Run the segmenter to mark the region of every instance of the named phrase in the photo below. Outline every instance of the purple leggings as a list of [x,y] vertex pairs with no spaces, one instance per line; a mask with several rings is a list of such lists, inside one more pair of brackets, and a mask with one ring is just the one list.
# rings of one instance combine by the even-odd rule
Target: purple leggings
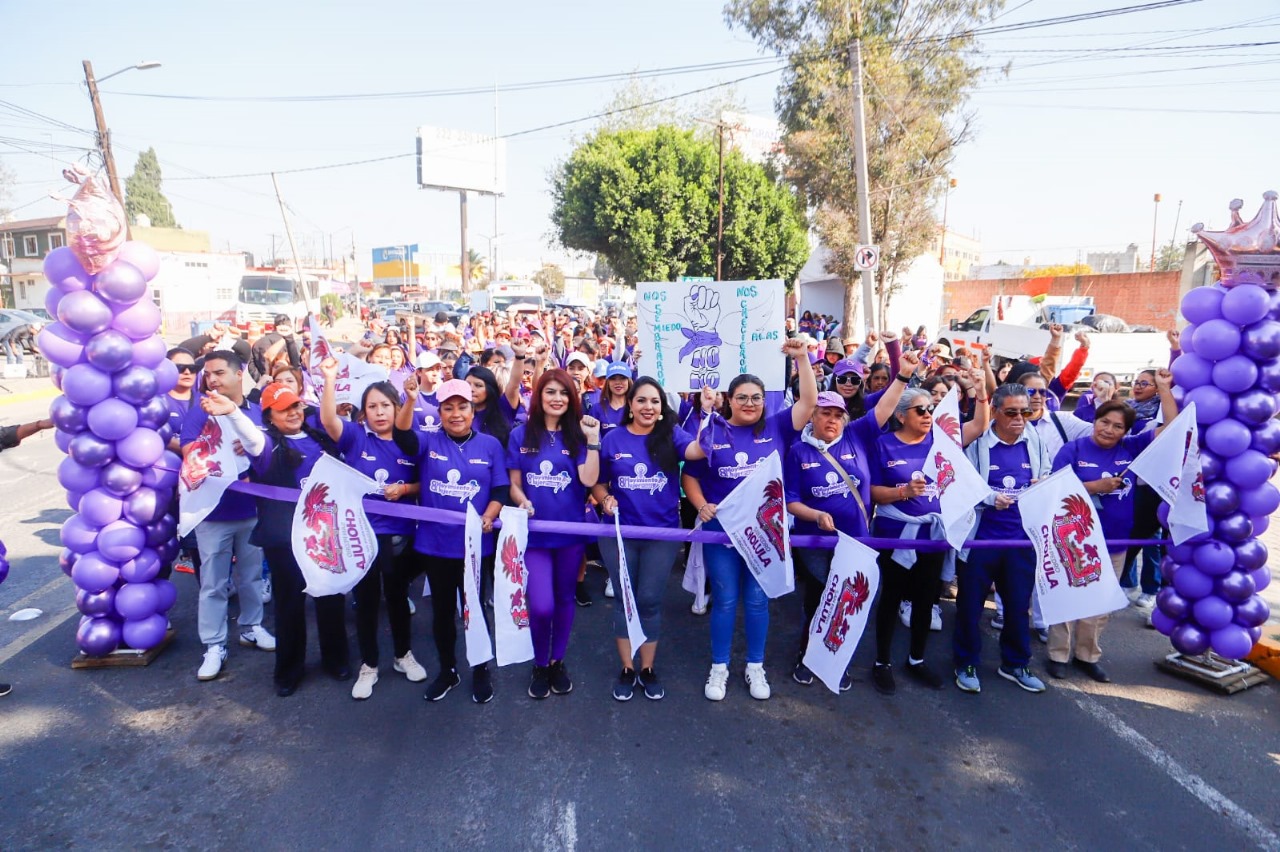
[[576,609],[575,595],[577,579],[584,555],[584,544],[576,544],[553,549],[531,548],[526,549],[527,581],[527,594],[535,665],[546,666],[553,660],[563,660],[567,647]]

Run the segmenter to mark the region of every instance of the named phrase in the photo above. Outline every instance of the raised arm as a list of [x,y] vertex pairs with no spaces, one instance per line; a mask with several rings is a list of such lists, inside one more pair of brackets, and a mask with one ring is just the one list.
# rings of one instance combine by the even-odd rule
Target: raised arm
[[405,431],[411,431],[413,427],[414,414],[419,390],[416,371],[406,375],[403,385],[403,390],[406,397],[404,402],[399,408],[397,412],[394,425],[395,429]]
[[579,482],[589,490],[597,484],[599,478],[600,456],[600,421],[593,416],[587,415],[582,418],[581,427],[587,442],[586,460],[578,466]]
[[1039,365],[1040,375],[1044,378],[1046,385],[1056,377],[1057,365],[1061,352],[1064,330],[1061,324],[1053,323],[1049,329],[1051,336],[1049,343]]
[[337,414],[336,393],[335,387],[338,368],[336,359],[326,358],[319,366],[324,382],[320,403],[320,415],[321,423],[329,437],[335,441],[340,439],[343,429],[342,418]]
[[1178,416],[1178,405],[1172,394],[1173,377],[1171,371],[1165,367],[1156,372],[1156,384],[1161,403],[1162,422],[1155,430],[1157,435]]
[[884,390],[874,410],[877,425],[883,428],[893,413],[904,390],[919,367],[920,361],[919,354],[913,351],[902,354],[901,359],[903,368]]
[[[818,392],[813,370],[808,368],[807,358],[803,368],[798,370],[799,395],[791,410],[793,427],[797,431],[802,430],[811,417],[816,405]],[[795,361],[799,368],[807,351],[807,346],[799,337],[787,339],[783,344],[782,350]]]
[[[962,445],[966,447],[985,432],[990,422],[990,414],[989,395],[980,391],[975,398],[974,418],[962,426]],[[970,371],[971,378],[977,387],[983,387],[985,383],[982,371],[975,369]]]

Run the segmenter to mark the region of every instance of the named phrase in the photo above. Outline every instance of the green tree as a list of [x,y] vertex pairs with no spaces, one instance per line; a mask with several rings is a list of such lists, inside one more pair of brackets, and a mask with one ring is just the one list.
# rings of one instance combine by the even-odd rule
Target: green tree
[[1025,269],[1020,272],[1020,277],[1027,278],[1036,278],[1066,276],[1089,275],[1093,274],[1093,270],[1088,264],[1078,263],[1074,264],[1063,264],[1040,267],[1033,269]]
[[7,203],[11,200],[12,188],[16,181],[16,177],[13,171],[4,163],[0,161],[0,221],[10,213]]
[[468,248],[469,271],[471,280],[473,284],[479,284],[488,280],[489,276],[489,271],[487,265],[487,258],[474,249]]
[[180,227],[175,220],[171,204],[161,191],[162,177],[160,166],[154,148],[150,148],[139,154],[133,173],[125,181],[125,209],[130,224],[136,224],[140,215],[147,216],[152,226],[172,228]]
[[[882,249],[876,281],[880,312],[889,303],[897,274],[925,250],[936,230],[935,203],[946,182],[956,147],[971,136],[971,116],[962,108],[982,69],[972,29],[998,12],[1004,0],[935,0],[921,5],[892,0],[860,0],[861,19],[852,17],[848,0],[729,0],[724,8],[727,23],[748,33],[763,47],[787,59],[788,65],[778,90],[776,106],[784,130],[785,172],[816,212],[815,224],[831,256],[827,270],[852,283],[858,281],[853,259],[858,237],[851,101],[852,76],[847,50],[856,27],[861,26],[872,241]],[[861,289],[852,285],[846,305],[847,324]]]
[[[567,248],[597,253],[623,282],[672,281],[682,275],[715,275],[718,197],[717,145],[691,131],[664,125],[655,129],[597,133],[577,147],[552,176],[552,220],[559,242]],[[805,223],[799,199],[759,165],[748,162],[736,151],[727,151],[724,160],[724,280],[780,278],[790,282],[808,257]]]
[[543,264],[542,268],[532,276],[532,280],[542,287],[546,296],[553,297],[561,295],[564,291],[565,275],[559,266],[555,264]]
[[1158,249],[1155,267],[1156,271],[1163,272],[1178,270],[1182,268],[1186,251],[1184,245],[1172,242]]

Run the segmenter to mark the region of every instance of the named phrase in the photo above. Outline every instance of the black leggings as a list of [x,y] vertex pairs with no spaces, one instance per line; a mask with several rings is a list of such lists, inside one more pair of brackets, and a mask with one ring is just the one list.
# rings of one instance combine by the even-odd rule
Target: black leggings
[[[289,545],[262,548],[272,567],[276,635],[275,668],[274,679],[277,686],[296,686],[303,676],[307,645],[305,580]],[[345,596],[336,594],[313,598],[322,665],[331,674],[347,667],[349,652],[344,609]]]
[[933,605],[938,601],[940,576],[945,552],[917,552],[915,565],[910,569],[905,568],[892,560],[892,551],[881,551],[878,563],[881,573],[881,583],[876,618],[877,663],[887,665],[891,663],[892,640],[898,620],[899,605],[904,599],[912,603],[910,634],[910,658],[923,661],[930,628]]
[[[433,617],[432,630],[438,657],[442,670],[457,670],[456,644],[457,640],[457,605],[463,586],[464,559],[460,558],[445,558],[415,552],[414,561],[416,572],[425,572],[430,585]],[[484,605],[477,605],[472,610],[472,616],[484,617]]]
[[410,652],[410,616],[408,602],[408,585],[411,577],[407,567],[409,544],[409,536],[384,534],[378,534],[378,555],[373,565],[364,578],[353,588],[356,607],[356,631],[363,665],[377,668],[379,663],[378,620],[381,597],[386,600],[395,658],[403,657]]

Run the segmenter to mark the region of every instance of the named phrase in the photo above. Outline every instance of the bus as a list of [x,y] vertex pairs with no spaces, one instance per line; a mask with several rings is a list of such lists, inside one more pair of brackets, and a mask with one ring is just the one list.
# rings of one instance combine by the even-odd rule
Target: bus
[[[241,278],[237,297],[236,312],[236,324],[242,326],[257,322],[269,325],[273,323],[276,316],[282,314],[289,316],[296,326],[307,314],[307,305],[296,279],[270,270],[251,270]],[[317,279],[309,279],[304,282],[314,310],[319,310],[319,288]]]
[[485,289],[473,291],[471,295],[471,314],[486,312],[506,312],[513,309],[534,310],[541,311],[545,310],[545,299],[542,287],[535,283],[527,281],[497,281],[489,284]]

